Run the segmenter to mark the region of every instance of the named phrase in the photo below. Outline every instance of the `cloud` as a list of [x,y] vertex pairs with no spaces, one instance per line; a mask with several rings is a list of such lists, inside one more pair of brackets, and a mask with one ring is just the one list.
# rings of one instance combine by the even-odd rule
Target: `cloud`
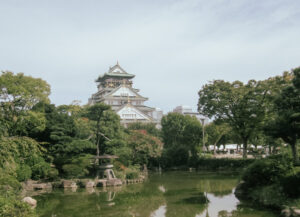
[[136,74],[133,85],[141,90],[141,94],[150,98],[148,105],[162,108],[167,112],[182,103],[196,107],[198,98],[197,93],[201,86],[213,79],[237,80],[262,79],[279,74],[283,71],[299,65],[300,48],[299,41],[300,2],[296,0],[285,1],[281,0],[252,1],[218,0],[211,1],[195,0],[177,1],[173,0],[163,1],[139,1],[135,0],[123,1],[98,1],[94,0],[84,1],[44,1],[31,0],[27,1],[11,1],[1,2],[0,26],[2,31],[0,38],[0,70],[21,71],[36,77],[41,77],[49,82],[52,88],[51,100],[58,104],[67,104],[76,98],[86,103],[91,94],[96,91],[95,79],[119,60],[122,67],[130,73]]

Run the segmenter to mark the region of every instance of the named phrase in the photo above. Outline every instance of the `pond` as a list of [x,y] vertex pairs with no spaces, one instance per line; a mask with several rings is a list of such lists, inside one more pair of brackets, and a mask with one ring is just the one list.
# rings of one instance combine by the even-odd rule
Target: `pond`
[[38,202],[37,211],[40,216],[45,217],[128,217],[214,217],[227,217],[231,216],[238,217],[273,217],[278,216],[270,211],[252,208],[242,203],[235,197],[233,193],[239,178],[235,175],[226,175],[190,172],[177,172],[167,172],[160,174],[151,174],[145,183],[127,185],[113,188],[78,189],[74,193],[72,190],[56,189],[51,192],[35,196]]

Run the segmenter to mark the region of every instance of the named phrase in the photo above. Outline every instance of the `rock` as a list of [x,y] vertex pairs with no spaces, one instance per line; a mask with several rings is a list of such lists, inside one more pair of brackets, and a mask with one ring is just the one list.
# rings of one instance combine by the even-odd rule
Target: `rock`
[[300,217],[300,209],[298,208],[292,208],[293,212],[293,217]]
[[101,179],[97,180],[95,185],[98,187],[106,187],[107,180],[102,179],[100,180]]
[[25,199],[24,197],[22,201],[28,204],[33,208],[35,208],[37,204],[37,201],[34,199],[30,197],[25,197]]
[[63,183],[64,188],[77,188],[77,185],[75,181],[69,180],[64,180]]
[[84,187],[89,188],[93,188],[95,186],[95,182],[91,181],[87,181],[89,182],[86,182],[86,186]]
[[122,181],[119,179],[109,179],[111,180],[107,180],[106,185],[107,186],[115,186],[122,185]]
[[52,188],[52,184],[50,183],[41,183],[39,184],[32,184],[33,189],[38,190],[47,189],[51,189]]
[[281,211],[281,215],[285,217],[290,217],[291,215],[291,210],[288,208],[286,208]]

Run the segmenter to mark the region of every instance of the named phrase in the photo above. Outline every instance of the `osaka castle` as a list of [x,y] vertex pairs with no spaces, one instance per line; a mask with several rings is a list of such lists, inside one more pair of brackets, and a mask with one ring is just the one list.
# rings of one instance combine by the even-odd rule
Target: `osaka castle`
[[132,79],[136,76],[128,73],[118,63],[114,66],[109,68],[108,72],[101,75],[96,79],[98,91],[92,95],[88,102],[88,104],[92,105],[96,103],[101,102],[110,105],[115,112],[120,116],[121,122],[124,126],[128,126],[128,124],[135,122],[151,123],[155,123],[158,128],[160,125],[160,121],[162,117],[162,110],[150,107],[149,107],[144,104],[149,98],[144,97],[139,94],[139,89],[133,88],[133,84]]

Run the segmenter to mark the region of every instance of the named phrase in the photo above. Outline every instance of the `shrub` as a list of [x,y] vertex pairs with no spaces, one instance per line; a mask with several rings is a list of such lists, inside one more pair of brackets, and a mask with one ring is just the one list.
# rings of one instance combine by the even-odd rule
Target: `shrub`
[[80,177],[81,177],[87,174],[89,172],[86,169],[75,164],[64,164],[62,168],[66,176],[71,178]]
[[0,168],[0,195],[6,197],[11,194],[15,195],[15,194],[19,193],[21,189],[21,185],[17,180],[15,177],[11,176],[6,173]]
[[57,169],[53,168],[52,168],[48,171],[47,178],[50,180],[56,180],[58,177],[59,173]]
[[140,174],[136,171],[130,171],[126,173],[126,179],[137,179],[139,175]]
[[271,157],[266,159],[258,160],[257,160],[248,167],[244,172],[242,176],[242,180],[244,180],[245,184],[247,187],[251,187],[264,186],[269,184],[273,184],[284,178],[284,177],[288,175],[292,172],[293,168],[292,160],[286,155],[279,155],[277,156]]
[[6,198],[1,195],[0,196],[0,216],[5,217],[33,217],[37,216],[34,212],[34,210],[29,207],[29,205],[21,201],[17,198],[13,196]]
[[198,160],[194,161],[195,162],[191,165],[194,167],[196,167],[200,169],[209,170],[229,169],[232,170],[239,170],[248,166],[256,160],[252,159],[229,159],[225,158],[219,159],[209,158],[199,158]]
[[137,179],[139,177],[140,167],[137,165],[133,165],[135,166],[131,166],[131,167],[126,169],[125,172],[126,176],[125,174],[126,179]]
[[288,197],[293,198],[299,198],[300,196],[300,172],[299,172],[295,175],[291,175],[282,179],[281,182],[283,189],[284,192]]
[[31,217],[36,216],[33,210],[25,203],[23,203],[17,195],[20,193],[21,189],[21,185],[17,180],[16,178],[8,174],[0,168],[0,216],[7,217]]
[[21,181],[25,181],[31,178],[32,173],[31,168],[27,165],[22,165],[18,166],[18,167],[16,171],[17,175],[17,180],[23,182]]
[[51,168],[49,163],[43,162],[41,162],[35,165],[31,168],[32,170],[32,178],[36,180],[44,178],[47,178],[47,176]]

